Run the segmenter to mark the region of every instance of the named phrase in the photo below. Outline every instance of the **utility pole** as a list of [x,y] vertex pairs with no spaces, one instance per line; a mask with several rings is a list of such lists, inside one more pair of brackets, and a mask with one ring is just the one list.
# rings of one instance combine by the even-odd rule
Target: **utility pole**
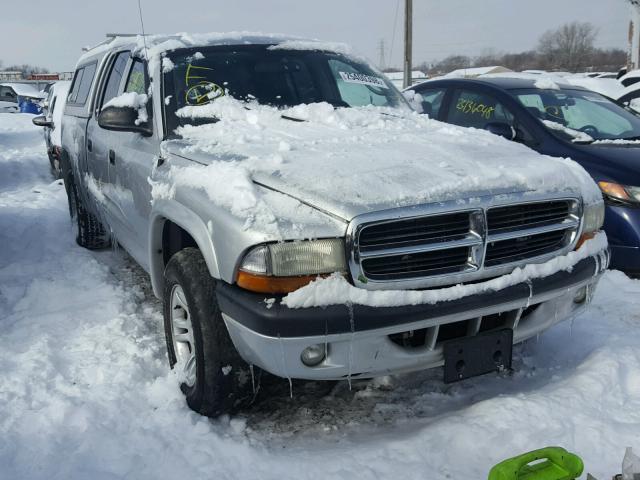
[[413,0],[405,0],[405,24],[404,69],[403,87],[406,88],[410,86],[412,82],[412,41],[413,7],[412,9]]

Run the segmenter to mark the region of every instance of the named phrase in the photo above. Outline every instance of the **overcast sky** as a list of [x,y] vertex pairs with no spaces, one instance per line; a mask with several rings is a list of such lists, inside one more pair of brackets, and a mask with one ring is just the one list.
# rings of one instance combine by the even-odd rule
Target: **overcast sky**
[[[387,64],[401,65],[403,7],[400,7],[394,41],[394,17],[400,0],[141,0],[147,33],[234,31],[238,30],[289,34],[349,43],[358,52],[378,63],[380,39],[384,39],[387,48]],[[598,46],[626,48],[628,21],[628,8],[625,0],[414,0],[414,62],[433,61],[455,53],[477,55],[488,49],[513,52],[533,48],[544,31],[570,21],[589,21],[599,28]],[[81,52],[81,47],[99,43],[107,32],[135,33],[141,31],[136,0],[30,0],[3,2],[0,17],[0,59],[5,64],[30,63],[61,71],[71,70]],[[393,55],[388,54],[393,43]]]

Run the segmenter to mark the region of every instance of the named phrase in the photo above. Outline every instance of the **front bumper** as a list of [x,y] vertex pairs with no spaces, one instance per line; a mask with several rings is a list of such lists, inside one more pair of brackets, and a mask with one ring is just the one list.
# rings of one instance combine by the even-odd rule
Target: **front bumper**
[[[347,378],[367,378],[435,367],[443,364],[442,344],[447,340],[495,328],[513,328],[515,344],[536,335],[559,322],[579,314],[590,300],[593,291],[601,275],[608,266],[609,254],[604,251],[578,262],[570,271],[561,271],[547,277],[510,286],[498,291],[467,296],[457,300],[403,307],[377,307],[337,305],[324,308],[289,309],[277,300],[269,306],[264,296],[250,293],[230,285],[221,285],[217,290],[217,298],[228,330],[236,348],[245,361],[281,377],[322,380],[337,380]],[[300,360],[304,348],[318,344],[326,345],[326,357],[318,366],[308,367]],[[402,338],[415,337],[420,339],[419,343],[407,346]],[[586,290],[585,300],[577,304],[574,299]]]
[[608,205],[606,211],[604,229],[606,231],[610,246],[611,254],[611,258],[610,267],[634,275],[640,275],[640,208],[616,205]]

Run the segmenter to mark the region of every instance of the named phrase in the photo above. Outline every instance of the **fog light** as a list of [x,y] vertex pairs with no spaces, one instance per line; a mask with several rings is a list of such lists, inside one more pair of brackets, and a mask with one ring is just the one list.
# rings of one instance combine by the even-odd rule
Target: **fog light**
[[588,286],[583,286],[585,287],[582,287],[576,292],[574,297],[574,301],[576,304],[580,304],[585,302],[587,298],[588,290]]
[[325,359],[326,355],[326,344],[316,344],[308,347],[304,349],[301,355],[301,360],[305,366],[313,367],[318,365]]

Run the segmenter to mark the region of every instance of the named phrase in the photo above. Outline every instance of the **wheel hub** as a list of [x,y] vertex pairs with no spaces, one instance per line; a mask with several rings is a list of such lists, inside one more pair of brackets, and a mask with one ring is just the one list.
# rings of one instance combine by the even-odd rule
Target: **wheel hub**
[[175,285],[172,290],[171,295],[171,320],[172,342],[177,362],[183,369],[184,375],[184,383],[191,387],[196,383],[196,365],[195,344],[189,307],[183,290],[180,285]]

